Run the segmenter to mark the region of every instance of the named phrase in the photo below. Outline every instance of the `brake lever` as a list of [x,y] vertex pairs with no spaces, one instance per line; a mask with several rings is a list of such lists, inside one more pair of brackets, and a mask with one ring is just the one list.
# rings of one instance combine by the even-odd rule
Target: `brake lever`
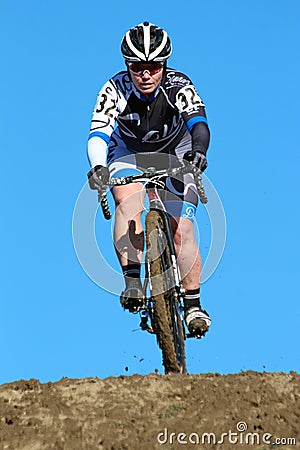
[[184,160],[184,164],[187,170],[188,171],[193,174],[193,175],[197,190],[201,203],[206,204],[208,203],[208,199],[206,195],[204,187],[202,181],[202,173],[200,169],[190,162],[186,160]]
[[103,188],[98,190],[98,201],[101,205],[102,211],[105,218],[107,220],[111,219],[111,214],[107,198],[106,192],[106,188]]

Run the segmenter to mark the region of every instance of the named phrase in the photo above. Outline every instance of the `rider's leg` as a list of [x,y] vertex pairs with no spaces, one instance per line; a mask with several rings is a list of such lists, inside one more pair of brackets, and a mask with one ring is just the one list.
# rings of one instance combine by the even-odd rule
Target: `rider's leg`
[[141,221],[141,214],[144,208],[143,204],[144,196],[143,187],[141,183],[134,183],[126,186],[115,186],[112,191],[116,206],[114,230],[114,243],[117,256],[122,267],[123,267],[129,264],[141,264],[144,245],[144,238],[143,227]]
[[180,270],[183,286],[185,290],[194,290],[200,288],[200,281],[202,269],[202,263],[199,249],[194,237],[194,226],[192,220],[186,218],[178,217],[177,218],[171,217],[171,223],[174,239],[175,249],[177,254],[177,258]]
[[142,299],[142,288],[140,278],[140,270],[142,259],[144,244],[144,234],[141,219],[141,214],[143,210],[144,196],[143,187],[141,183],[136,183],[126,186],[115,186],[112,191],[116,206],[114,230],[114,242],[116,253],[123,271],[125,283],[125,289],[121,295],[121,302],[124,307],[133,311],[138,307]]
[[[140,271],[144,242],[144,236],[141,221],[141,213],[143,209],[144,193],[142,190],[142,184],[136,183],[122,186],[114,186],[112,192],[116,205],[114,231],[114,240],[115,250],[124,274],[125,284],[125,290],[121,295],[121,303],[125,306],[122,301],[129,296],[135,296],[141,293]],[[138,168],[136,152],[129,149],[123,140],[117,127],[112,134],[108,147],[107,162],[110,172],[111,177],[120,177],[134,175],[143,172]]]
[[203,336],[208,329],[211,323],[209,316],[206,311],[202,310],[200,302],[200,283],[202,268],[202,263],[199,249],[194,237],[194,226],[192,220],[180,217],[174,218],[173,216],[171,223],[174,239],[175,248],[183,286],[186,292],[184,302],[186,322],[190,332],[196,336]]

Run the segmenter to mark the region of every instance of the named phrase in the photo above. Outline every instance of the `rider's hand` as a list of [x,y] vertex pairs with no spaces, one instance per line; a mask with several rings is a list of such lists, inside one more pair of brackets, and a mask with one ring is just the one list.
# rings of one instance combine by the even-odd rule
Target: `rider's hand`
[[187,161],[192,163],[202,171],[200,172],[204,172],[204,170],[208,167],[208,163],[204,154],[201,153],[196,151],[189,151],[184,154],[183,159]]
[[98,190],[102,188],[103,184],[107,183],[109,179],[109,172],[108,168],[101,165],[98,165],[94,167],[87,173],[90,188],[94,190]]

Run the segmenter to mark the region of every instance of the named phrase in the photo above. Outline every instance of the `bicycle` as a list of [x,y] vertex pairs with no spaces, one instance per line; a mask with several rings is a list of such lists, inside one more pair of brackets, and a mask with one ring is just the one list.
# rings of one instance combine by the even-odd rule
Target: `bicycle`
[[143,286],[143,291],[145,300],[143,305],[137,311],[140,315],[140,328],[156,336],[158,344],[162,352],[163,364],[166,374],[172,372],[186,373],[185,339],[192,336],[186,332],[183,317],[183,310],[184,290],[182,285],[169,218],[158,192],[158,187],[164,187],[164,177],[174,177],[189,173],[193,174],[198,194],[202,203],[208,202],[202,182],[201,171],[187,160],[183,165],[179,167],[158,170],[152,166],[140,174],[116,178],[110,178],[106,184],[101,187],[98,192],[98,200],[101,205],[104,217],[109,220],[111,216],[106,193],[107,188],[137,182],[146,182],[146,190],[149,200],[149,209],[145,218],[146,251],[145,262],[145,274]]

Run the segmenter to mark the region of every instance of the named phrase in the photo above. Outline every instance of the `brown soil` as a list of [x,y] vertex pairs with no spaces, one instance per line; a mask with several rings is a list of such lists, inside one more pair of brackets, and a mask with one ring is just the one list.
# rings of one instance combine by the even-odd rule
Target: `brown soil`
[[[188,449],[231,449],[248,448],[264,450],[269,449],[300,449],[300,410],[299,405],[300,375],[296,373],[259,373],[250,371],[231,375],[222,376],[218,374],[187,375],[171,374],[166,376],[154,374],[102,379],[63,379],[59,382],[43,384],[36,380],[20,381],[0,386],[0,448],[12,450],[39,450],[43,449],[68,450],[116,450]],[[203,433],[214,433],[209,436]]]

